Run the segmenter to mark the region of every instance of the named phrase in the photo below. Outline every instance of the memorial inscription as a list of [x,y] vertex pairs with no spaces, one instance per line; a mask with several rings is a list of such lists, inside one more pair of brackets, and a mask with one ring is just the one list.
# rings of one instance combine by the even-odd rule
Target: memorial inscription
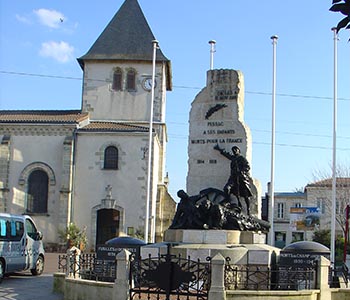
[[[191,144],[206,145],[204,144],[231,143],[242,143],[243,139],[240,137],[231,137],[236,134],[236,130],[232,128],[220,128],[222,127],[226,127],[226,124],[222,121],[209,121],[211,122],[207,122],[202,132],[203,138],[191,139]],[[215,138],[209,138],[209,136],[213,136]],[[231,126],[233,125],[228,125]]]
[[239,91],[238,89],[234,90],[229,89],[225,90],[217,90],[215,94],[215,100],[221,100],[219,101],[226,100],[233,100],[237,99],[237,95],[238,95]]

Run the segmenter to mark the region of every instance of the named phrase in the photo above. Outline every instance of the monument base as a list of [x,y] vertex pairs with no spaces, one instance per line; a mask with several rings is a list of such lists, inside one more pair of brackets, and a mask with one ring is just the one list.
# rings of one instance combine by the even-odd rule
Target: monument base
[[[247,231],[229,230],[199,230],[177,229],[168,229],[165,233],[164,243],[150,244],[141,248],[141,256],[145,258],[149,256],[156,257],[159,255],[166,254],[169,250],[171,254],[178,255],[182,257],[188,257],[192,260],[200,259],[204,263],[208,257],[213,257],[219,253],[225,258],[229,258],[231,264],[244,265],[270,266],[279,254],[280,249],[265,244],[266,236],[264,233],[260,233]],[[170,243],[170,249],[168,247]]]
[[183,229],[167,229],[164,234],[164,241],[172,243],[181,243],[204,244],[266,244],[266,234],[259,232],[246,231],[232,230],[205,230]]

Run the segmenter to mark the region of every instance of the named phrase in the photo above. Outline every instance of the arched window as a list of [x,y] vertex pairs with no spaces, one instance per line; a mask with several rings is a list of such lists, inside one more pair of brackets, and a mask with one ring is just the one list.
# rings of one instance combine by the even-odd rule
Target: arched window
[[129,70],[127,74],[127,84],[126,89],[129,91],[135,91],[136,89],[136,72],[133,70]]
[[117,91],[121,91],[122,89],[122,70],[118,68],[114,71],[113,75],[112,90]]
[[118,149],[114,146],[109,146],[105,149],[104,154],[104,169],[118,169]]
[[48,186],[49,180],[48,176],[46,172],[42,170],[35,170],[31,172],[28,178],[27,204],[27,212],[34,213],[47,213],[48,193]]

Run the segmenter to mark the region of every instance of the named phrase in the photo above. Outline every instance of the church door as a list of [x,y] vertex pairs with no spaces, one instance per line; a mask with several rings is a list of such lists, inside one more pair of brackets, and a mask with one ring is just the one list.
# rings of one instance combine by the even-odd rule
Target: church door
[[96,245],[103,244],[108,240],[115,237],[119,236],[120,213],[118,210],[112,209],[101,209],[97,211],[97,224]]

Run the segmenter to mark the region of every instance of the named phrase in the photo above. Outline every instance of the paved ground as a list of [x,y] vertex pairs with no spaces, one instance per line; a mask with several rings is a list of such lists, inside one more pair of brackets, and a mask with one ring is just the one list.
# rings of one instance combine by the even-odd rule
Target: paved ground
[[0,299],[3,300],[63,300],[63,294],[52,293],[53,285],[53,273],[58,272],[58,254],[46,253],[45,260],[45,266],[44,273],[40,276],[32,276],[29,270],[28,272],[17,273],[8,277],[5,277],[3,281],[0,285]]

